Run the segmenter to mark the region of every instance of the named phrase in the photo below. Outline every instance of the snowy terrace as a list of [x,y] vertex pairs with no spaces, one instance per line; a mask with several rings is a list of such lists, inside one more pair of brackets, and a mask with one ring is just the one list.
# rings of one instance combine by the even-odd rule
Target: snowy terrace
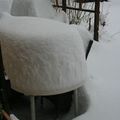
[[[102,7],[102,11],[105,16],[106,21],[106,25],[105,27],[101,26],[99,31],[100,35],[99,37],[100,41],[98,42],[94,42],[88,58],[87,61],[87,66],[89,75],[89,79],[85,83],[85,88],[87,93],[89,97],[90,103],[88,110],[83,114],[73,119],[76,120],[119,120],[120,118],[120,66],[120,52],[119,54],[120,48],[120,26],[119,22],[120,20],[120,16],[116,14],[120,9],[120,1],[118,0],[111,0],[111,1],[107,3],[103,3]],[[21,120],[29,120],[28,100],[25,99],[27,98],[21,98],[20,96],[20,102],[18,106],[17,103],[13,105],[12,112]],[[53,112],[49,112],[48,113],[43,110],[43,112],[37,105],[37,119],[40,120],[54,120],[54,116]],[[60,116],[59,120],[71,120],[73,117],[73,108],[71,108],[71,110],[67,115],[61,116]],[[61,21],[62,16],[61,13],[59,17],[58,15],[55,19]],[[6,5],[1,6],[6,10]],[[37,101],[38,105],[40,105],[39,101],[39,97]],[[62,21],[66,21],[66,19],[62,19]],[[88,38],[92,38],[88,34]],[[51,108],[48,107],[47,111]],[[26,113],[26,115],[25,116],[22,114]],[[23,107],[22,106],[23,103],[25,103]],[[82,37],[84,38],[84,33]],[[11,119],[14,120],[18,120],[16,119]],[[45,13],[43,13],[43,17]],[[49,14],[47,14],[48,18]],[[46,102],[47,104],[50,102]],[[40,9],[43,10],[44,12],[44,9]],[[84,31],[79,31],[82,32]]]

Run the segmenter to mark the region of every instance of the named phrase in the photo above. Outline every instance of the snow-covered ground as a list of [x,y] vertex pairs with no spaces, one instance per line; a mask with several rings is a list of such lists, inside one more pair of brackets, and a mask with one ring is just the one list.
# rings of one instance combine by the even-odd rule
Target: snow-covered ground
[[[120,8],[120,1],[118,0],[112,0],[110,4],[109,2],[109,12],[107,20],[108,21],[104,36],[101,41],[102,42],[97,43],[95,42],[92,48],[91,52],[87,61],[89,74],[90,74],[90,79],[86,84],[86,88],[90,97],[91,103],[91,104],[87,112],[81,116],[78,117],[73,120],[119,120],[120,118],[120,71],[120,52],[119,54],[120,48],[120,23],[119,25],[120,18],[119,14]],[[108,41],[106,41],[107,39],[108,37]],[[105,41],[104,39],[105,36]]]
[[105,31],[99,43],[95,42],[90,53],[89,57],[87,61],[88,68],[90,79],[85,85],[89,96],[90,97],[90,101],[91,103],[89,108],[87,112],[84,114],[74,119],[75,120],[119,120],[120,118],[120,92],[119,94],[120,88],[120,62],[120,56],[119,52],[120,48],[120,40],[119,42],[120,36],[120,23],[119,25],[120,18],[119,14],[120,8],[120,1],[118,0],[111,0],[111,2],[109,3],[105,3],[104,5],[107,10],[109,6],[109,13],[107,17],[107,25],[105,29]]

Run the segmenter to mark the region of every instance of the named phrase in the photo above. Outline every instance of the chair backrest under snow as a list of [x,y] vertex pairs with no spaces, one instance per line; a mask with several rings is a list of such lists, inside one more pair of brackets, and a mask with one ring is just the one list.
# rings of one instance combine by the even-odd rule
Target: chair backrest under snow
[[[13,2],[11,10],[11,14],[15,16],[30,16],[39,17],[51,19],[65,23],[69,23],[69,21],[67,16],[63,11],[59,12],[55,12],[57,11],[52,7],[52,4],[50,0],[13,0]],[[83,39],[85,50],[87,49],[89,42],[92,38],[92,37],[88,31],[86,30],[88,29],[86,29],[80,25],[78,25],[78,30],[80,34],[80,35]]]
[[39,17],[51,19],[57,20],[65,23],[69,23],[67,22],[69,21],[67,16],[63,11],[59,12],[55,12],[57,11],[54,9],[50,0],[13,0],[13,4],[11,10],[11,14],[15,16],[30,16]]
[[12,0],[0,0],[0,13],[5,12],[6,12],[10,13],[12,2]]

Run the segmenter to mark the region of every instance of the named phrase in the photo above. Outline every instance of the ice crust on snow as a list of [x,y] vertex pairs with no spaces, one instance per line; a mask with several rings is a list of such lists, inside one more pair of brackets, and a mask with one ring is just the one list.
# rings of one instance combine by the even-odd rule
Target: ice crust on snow
[[72,25],[72,26],[66,24],[51,20],[39,18],[31,17],[15,17],[5,14],[4,14],[0,21],[0,35],[3,57],[4,64],[7,74],[11,81],[12,88],[18,91],[28,95],[47,95],[63,93],[69,91],[73,90],[83,85],[83,84],[87,79],[86,63],[85,58],[83,42],[77,30],[76,26]]

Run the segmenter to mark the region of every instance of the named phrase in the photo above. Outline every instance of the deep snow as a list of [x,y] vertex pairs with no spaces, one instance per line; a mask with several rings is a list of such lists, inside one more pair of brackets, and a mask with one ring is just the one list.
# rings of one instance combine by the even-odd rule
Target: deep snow
[[120,118],[120,92],[119,94],[120,88],[120,79],[119,81],[120,75],[119,73],[120,69],[120,59],[119,55],[120,43],[119,38],[120,40],[120,25],[119,23],[120,19],[119,15],[120,7],[120,1],[118,0],[111,0],[111,2],[109,3],[104,4],[105,8],[106,6],[108,7],[106,4],[109,4],[109,11],[108,10],[109,13],[107,17],[107,25],[105,29],[105,32],[103,32],[103,36],[101,37],[101,41],[98,43],[95,42],[93,46],[89,56],[87,62],[89,72],[90,80],[85,84],[88,93],[90,97],[91,103],[90,107],[86,113],[74,119],[75,120],[119,120]]
[[[90,97],[91,103],[90,107],[86,113],[81,116],[80,116],[73,120],[119,120],[120,118],[120,92],[119,94],[120,88],[120,58],[119,54],[120,48],[120,43],[119,38],[120,40],[120,33],[119,35],[120,30],[120,26],[119,24],[120,18],[118,14],[118,13],[120,10],[120,2],[116,0],[117,1],[112,0],[109,4],[110,5],[109,12],[107,20],[108,20],[107,26],[105,30],[104,36],[100,42],[98,43],[95,42],[92,48],[91,52],[87,61],[88,68],[90,76],[90,80],[87,82],[86,86],[88,93]],[[104,39],[105,36],[105,41]]]

